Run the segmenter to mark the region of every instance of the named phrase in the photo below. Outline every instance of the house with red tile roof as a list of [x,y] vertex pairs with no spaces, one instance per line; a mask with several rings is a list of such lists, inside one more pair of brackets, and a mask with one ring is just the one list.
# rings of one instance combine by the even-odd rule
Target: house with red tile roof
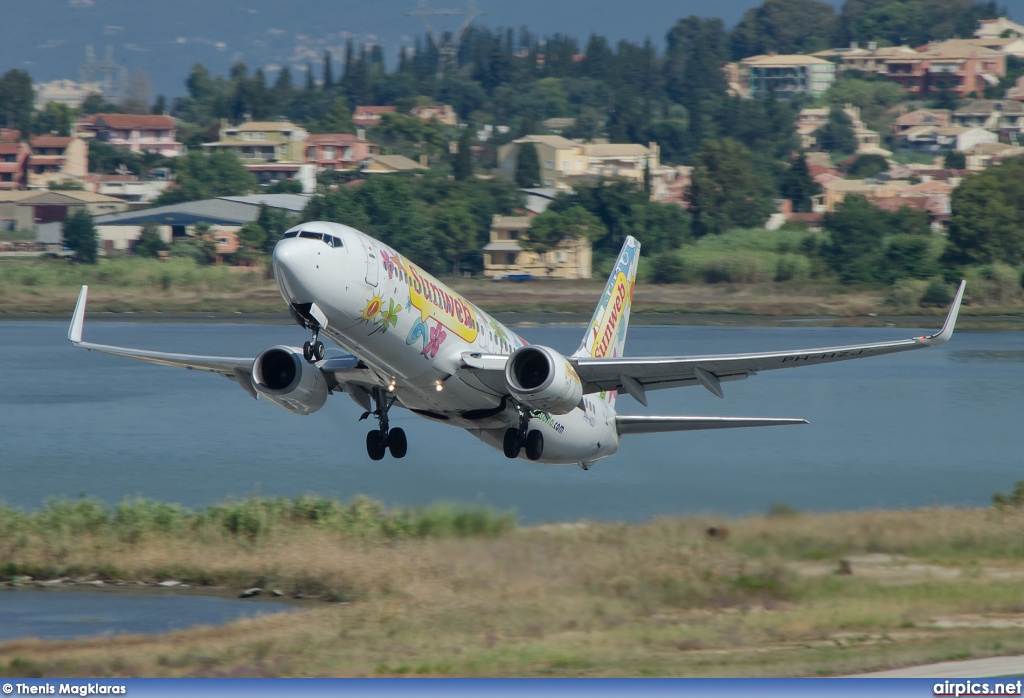
[[88,174],[88,146],[83,139],[76,137],[65,137],[40,135],[30,137],[31,152],[27,164],[27,187],[32,188],[48,188],[51,183],[59,182],[65,179],[82,179]]
[[173,118],[163,115],[95,114],[76,123],[74,129],[76,134],[84,138],[92,137],[116,147],[125,148],[137,153],[151,152],[170,157],[176,157],[184,154],[184,145],[176,140],[176,126]]
[[364,128],[376,126],[381,123],[382,115],[386,113],[396,113],[397,110],[395,106],[372,106],[360,105],[355,108],[353,115],[353,123],[358,127]]
[[31,151],[28,145],[22,142],[0,142],[0,190],[11,190],[24,188],[26,182],[26,167]]
[[376,144],[351,134],[310,134],[306,141],[306,162],[316,165],[317,171],[355,169],[370,156],[379,154],[381,148]]

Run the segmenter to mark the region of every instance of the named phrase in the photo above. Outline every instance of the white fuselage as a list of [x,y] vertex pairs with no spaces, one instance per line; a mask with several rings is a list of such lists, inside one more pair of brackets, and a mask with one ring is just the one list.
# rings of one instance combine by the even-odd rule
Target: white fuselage
[[[506,428],[519,424],[519,416],[506,388],[487,387],[462,365],[463,353],[508,355],[526,343],[515,333],[384,244],[352,228],[338,224],[319,222],[301,225],[290,232],[329,236],[331,243],[304,237],[283,238],[274,249],[274,272],[282,297],[293,306],[314,303],[328,320],[321,332],[367,365],[384,386],[394,385],[392,393],[401,405],[427,418],[467,429],[499,451]],[[597,395],[585,395],[582,402],[586,409],[576,408],[566,414],[534,413],[529,426],[544,433],[543,463],[560,464],[587,463],[616,453],[619,443],[612,401]]]

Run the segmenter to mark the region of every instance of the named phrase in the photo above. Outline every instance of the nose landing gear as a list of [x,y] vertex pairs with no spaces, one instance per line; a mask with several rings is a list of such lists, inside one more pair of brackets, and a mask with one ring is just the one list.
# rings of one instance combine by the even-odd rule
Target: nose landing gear
[[378,388],[373,391],[373,399],[376,406],[376,410],[364,412],[360,419],[362,421],[372,415],[376,417],[380,428],[368,432],[366,438],[367,453],[371,460],[378,461],[383,459],[386,451],[390,451],[392,456],[397,459],[403,458],[407,454],[408,446],[407,440],[404,430],[400,428],[389,429],[388,412],[396,400],[398,396],[386,397],[382,390]]
[[311,304],[292,304],[289,308],[290,313],[297,323],[304,328],[312,330],[312,340],[304,343],[303,348],[303,355],[306,361],[310,363],[323,360],[325,356],[325,345],[319,341],[319,332],[326,323],[326,317],[320,310]]
[[305,342],[303,346],[303,356],[307,362],[312,363],[325,359],[325,346],[318,338],[319,332],[319,328],[313,328],[313,340]]

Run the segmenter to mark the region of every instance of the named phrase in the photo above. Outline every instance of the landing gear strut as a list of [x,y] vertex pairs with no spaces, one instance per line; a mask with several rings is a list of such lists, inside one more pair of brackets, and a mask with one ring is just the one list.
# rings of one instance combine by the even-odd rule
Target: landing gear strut
[[293,304],[289,306],[289,312],[295,321],[304,328],[312,330],[312,340],[304,343],[303,348],[303,355],[306,361],[310,363],[323,360],[325,353],[325,348],[323,343],[319,341],[319,333],[322,328],[321,320],[326,323],[325,317],[318,309],[313,313],[313,303]]
[[372,415],[376,417],[380,428],[368,432],[366,438],[367,453],[371,460],[378,461],[383,459],[386,451],[390,450],[392,456],[397,459],[403,458],[407,453],[408,447],[407,440],[404,430],[400,428],[389,429],[388,412],[396,400],[398,396],[387,397],[381,389],[376,389],[372,392],[376,410],[364,412],[360,419],[362,421]]
[[523,447],[525,446],[527,458],[534,461],[539,460],[543,453],[544,443],[543,435],[539,430],[529,431],[530,411],[518,404],[516,409],[519,413],[519,426],[507,428],[503,440],[503,451],[505,456],[510,459],[518,458]]

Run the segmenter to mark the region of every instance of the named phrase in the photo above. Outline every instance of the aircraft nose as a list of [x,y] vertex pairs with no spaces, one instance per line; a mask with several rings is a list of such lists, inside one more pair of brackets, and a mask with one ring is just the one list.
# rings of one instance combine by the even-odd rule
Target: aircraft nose
[[309,239],[289,238],[278,241],[273,252],[273,266],[276,280],[283,296],[291,303],[299,303],[310,302],[309,294],[305,287],[304,280],[308,281],[308,273],[312,266],[313,258],[312,244]]
[[310,269],[313,258],[312,244],[310,240],[301,238],[288,238],[278,242],[274,248],[273,257],[274,266],[292,274]]

